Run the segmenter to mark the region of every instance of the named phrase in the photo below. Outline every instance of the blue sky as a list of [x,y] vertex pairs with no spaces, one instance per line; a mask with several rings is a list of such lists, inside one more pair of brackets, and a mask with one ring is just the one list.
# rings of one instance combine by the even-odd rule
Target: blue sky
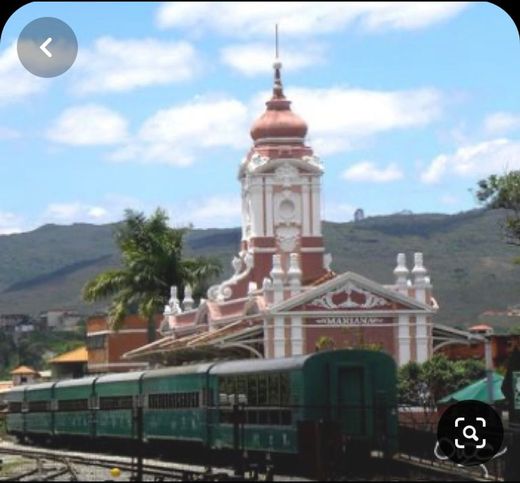
[[[470,190],[481,177],[520,166],[520,49],[518,32],[509,15],[491,3],[357,3],[237,3],[31,3],[15,12],[3,30],[0,49],[0,234],[31,230],[44,223],[107,222],[120,219],[126,206],[148,212],[160,205],[167,209],[175,226],[191,222],[197,227],[239,226],[237,168],[250,145],[249,129],[253,120],[261,114],[272,83],[274,23],[279,22],[283,82],[294,109],[309,123],[309,141],[325,165],[322,217],[331,221],[349,221],[358,206],[368,215],[386,214],[410,208],[414,212],[457,212],[477,206]],[[76,63],[62,76],[51,79],[38,78],[25,71],[16,57],[15,41],[26,24],[42,15],[63,19],[75,32],[80,46]]]

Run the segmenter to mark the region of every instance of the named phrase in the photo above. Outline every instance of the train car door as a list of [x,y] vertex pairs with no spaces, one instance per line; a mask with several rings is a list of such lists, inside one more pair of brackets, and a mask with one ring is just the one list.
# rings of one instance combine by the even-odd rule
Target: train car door
[[369,403],[368,398],[368,386],[366,378],[365,368],[360,365],[339,365],[337,369],[336,382],[336,394],[337,418],[346,434],[353,436],[362,436],[367,434],[368,426]]

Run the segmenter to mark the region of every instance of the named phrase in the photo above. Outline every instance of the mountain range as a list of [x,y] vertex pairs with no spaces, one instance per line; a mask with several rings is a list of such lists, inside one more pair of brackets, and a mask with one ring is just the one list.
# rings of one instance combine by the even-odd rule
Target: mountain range
[[[520,266],[513,262],[520,254],[520,249],[505,242],[501,227],[505,212],[492,210],[473,210],[456,214],[401,214],[371,217],[355,222],[339,223],[323,222],[323,230],[327,251],[333,255],[332,269],[338,273],[350,270],[384,284],[392,284],[397,252],[406,252],[410,270],[413,264],[413,252],[420,251],[424,253],[424,265],[429,269],[435,297],[441,307],[435,321],[458,327],[466,327],[477,322],[479,315],[486,311],[502,311],[520,302]],[[86,281],[101,271],[118,266],[119,256],[113,237],[114,225],[75,224],[66,226],[48,224],[30,232],[0,236],[0,314],[23,313],[34,315],[50,309],[71,309],[86,314],[103,309],[107,303],[89,305],[81,301],[81,288]],[[222,278],[228,277],[232,270],[230,263],[240,244],[240,228],[223,229],[195,229],[188,233],[186,240],[186,255],[216,255],[223,263],[224,271]]]

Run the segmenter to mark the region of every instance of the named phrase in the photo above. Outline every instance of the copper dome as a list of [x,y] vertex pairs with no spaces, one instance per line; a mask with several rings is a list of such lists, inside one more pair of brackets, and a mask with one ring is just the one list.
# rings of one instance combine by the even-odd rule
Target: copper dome
[[307,133],[308,128],[306,122],[291,111],[290,106],[291,102],[284,97],[280,74],[281,63],[277,62],[274,64],[275,72],[275,79],[272,98],[266,102],[267,109],[255,122],[251,129],[251,136],[255,142],[265,139],[271,141],[276,140],[272,138],[283,138],[284,142],[290,141],[302,143]]

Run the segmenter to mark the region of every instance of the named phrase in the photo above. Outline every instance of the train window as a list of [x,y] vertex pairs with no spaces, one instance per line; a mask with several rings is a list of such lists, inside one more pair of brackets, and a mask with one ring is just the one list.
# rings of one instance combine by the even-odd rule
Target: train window
[[235,394],[235,378],[233,377],[225,377],[222,379],[221,386],[221,392],[225,394],[230,395]]
[[247,394],[247,377],[242,375],[243,376],[238,376],[236,379],[236,393],[239,394]]
[[88,410],[88,399],[78,399],[74,400],[58,400],[58,411],[81,411]]
[[262,425],[266,425],[269,424],[268,411],[262,410],[260,411],[258,411],[258,424]]
[[199,407],[200,403],[199,392],[188,392],[186,393],[153,394],[148,395],[148,407],[151,409],[177,409]]
[[22,411],[22,403],[20,402],[16,402],[10,401],[8,404],[8,411],[12,413],[18,413]]
[[131,409],[133,406],[133,400],[132,396],[123,396],[121,397],[101,397],[99,405],[101,410],[124,409]]
[[258,411],[247,411],[247,423],[250,424],[258,424]]
[[280,411],[276,410],[272,410],[267,414],[269,414],[268,419],[269,417],[269,424],[272,425],[280,425]]
[[213,405],[212,404],[212,391],[205,388],[203,388],[202,391],[202,405],[209,406]]
[[280,389],[279,384],[280,380],[278,374],[272,374],[268,376],[268,405],[280,405],[280,397],[279,393]]
[[250,406],[254,406],[258,405],[258,383],[256,374],[248,377],[247,394],[248,405]]
[[287,410],[283,410],[281,411],[280,412],[280,424],[283,425],[291,425],[292,423],[292,415],[291,411]]
[[281,375],[280,373],[280,405],[285,406],[289,405],[290,385],[289,376],[290,375],[286,373],[282,373]]
[[267,403],[267,387],[268,383],[266,375],[259,375],[258,378],[258,405],[266,405]]
[[29,412],[45,412],[49,410],[49,401],[43,400],[39,400],[37,401],[29,401],[28,404],[28,408]]

